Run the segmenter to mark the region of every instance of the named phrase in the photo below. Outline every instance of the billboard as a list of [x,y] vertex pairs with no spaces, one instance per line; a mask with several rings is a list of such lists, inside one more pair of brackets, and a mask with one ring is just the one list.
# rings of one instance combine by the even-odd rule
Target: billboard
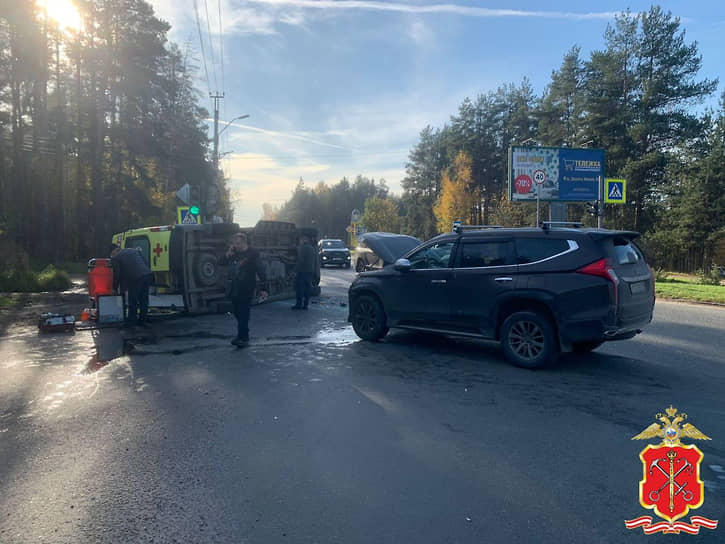
[[587,149],[513,146],[509,148],[509,196],[511,201],[537,201],[537,192],[541,201],[592,201],[598,199],[598,177],[605,178],[604,166],[605,162],[604,149]]

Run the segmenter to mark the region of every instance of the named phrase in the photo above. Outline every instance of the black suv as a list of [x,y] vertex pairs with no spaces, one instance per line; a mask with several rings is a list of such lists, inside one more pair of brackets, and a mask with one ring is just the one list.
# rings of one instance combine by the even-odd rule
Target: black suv
[[382,338],[391,327],[403,328],[497,340],[501,342],[506,357],[516,365],[532,368],[552,362],[561,351],[589,352],[604,342],[634,337],[652,318],[654,303],[654,276],[641,251],[634,243],[636,232],[551,226],[543,223],[542,228],[502,228],[462,229],[438,236],[412,250],[392,265],[379,270],[360,274],[349,288],[349,320],[359,338],[372,341]]
[[336,239],[323,239],[318,242],[318,255],[321,267],[334,264],[346,268],[350,268],[351,258],[350,252],[342,240]]

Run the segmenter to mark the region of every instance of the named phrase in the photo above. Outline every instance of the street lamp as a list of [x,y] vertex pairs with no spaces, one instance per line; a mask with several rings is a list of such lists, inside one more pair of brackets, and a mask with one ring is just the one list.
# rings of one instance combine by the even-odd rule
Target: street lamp
[[[219,131],[218,107],[215,107],[214,126],[213,155],[213,163],[215,174],[218,178],[220,172],[218,168],[219,158],[219,135],[231,125],[235,121],[248,118],[251,115],[247,114],[239,116],[226,123],[226,125]],[[216,201],[210,207],[209,194],[209,187],[202,187],[202,199],[204,212],[211,217],[213,209],[209,209],[215,207]],[[217,181],[215,185],[219,182]]]
[[214,127],[213,152],[213,163],[215,168],[219,167],[218,166],[219,156],[218,151],[219,135],[231,125],[235,121],[248,118],[249,114],[242,115],[237,117],[226,123],[226,124],[221,131],[219,130],[218,117],[218,111],[215,110]]
[[226,123],[224,127],[219,131],[218,135],[221,135],[230,125],[236,121],[245,119],[250,117],[250,115],[249,114],[245,114],[240,116],[239,116]]

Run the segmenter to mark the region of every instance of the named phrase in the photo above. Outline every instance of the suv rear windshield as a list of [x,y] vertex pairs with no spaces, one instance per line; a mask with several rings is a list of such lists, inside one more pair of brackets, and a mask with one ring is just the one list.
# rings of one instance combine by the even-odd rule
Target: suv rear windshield
[[619,265],[636,264],[642,260],[643,258],[638,248],[628,240],[624,238],[617,238],[613,241],[616,261]]
[[540,238],[521,238],[516,240],[516,244],[517,260],[518,264],[526,264],[539,261],[567,251],[569,247],[567,240],[560,239]]

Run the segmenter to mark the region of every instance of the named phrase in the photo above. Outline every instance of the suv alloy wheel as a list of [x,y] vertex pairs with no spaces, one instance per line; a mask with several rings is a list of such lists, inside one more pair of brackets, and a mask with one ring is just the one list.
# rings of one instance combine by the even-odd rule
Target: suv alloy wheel
[[352,324],[356,333],[361,339],[371,341],[377,340],[385,336],[388,330],[386,326],[386,317],[382,306],[376,297],[364,295],[358,298],[355,303],[351,313],[352,317]]
[[501,341],[504,352],[508,360],[521,367],[528,368],[538,368],[554,360],[558,354],[558,347],[553,327],[549,318],[537,312],[529,311],[521,311],[511,315],[504,321],[501,331]]

